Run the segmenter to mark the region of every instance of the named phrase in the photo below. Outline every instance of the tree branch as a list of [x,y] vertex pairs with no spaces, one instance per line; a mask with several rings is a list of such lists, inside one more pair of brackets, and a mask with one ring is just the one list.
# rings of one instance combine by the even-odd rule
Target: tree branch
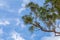
[[[60,34],[60,32],[55,31],[55,29],[49,30],[45,29],[37,23],[32,24],[35,26],[38,26],[40,29],[41,30],[45,32],[55,32],[53,33],[57,34],[55,33]],[[56,34],[55,36],[57,36]],[[59,36],[59,35],[58,34],[58,36]]]

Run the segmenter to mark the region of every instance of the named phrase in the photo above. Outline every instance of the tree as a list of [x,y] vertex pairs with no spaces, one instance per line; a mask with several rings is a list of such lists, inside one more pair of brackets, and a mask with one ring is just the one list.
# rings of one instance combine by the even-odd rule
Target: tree
[[[59,28],[59,26],[56,26],[56,21],[57,19],[60,20],[60,0],[45,0],[44,6],[39,6],[38,4],[31,2],[27,5],[26,4],[26,8],[30,8],[31,11],[28,16],[27,14],[22,17],[22,19],[23,19],[25,24],[31,24],[31,28],[30,26],[29,30],[32,31],[36,29],[43,30],[41,31],[48,32],[54,32],[56,34],[56,33],[60,34],[60,32],[58,32],[57,33],[56,28]],[[45,23],[43,24],[47,26],[41,26],[41,23]],[[39,21],[38,22],[38,20],[39,20]],[[56,36],[57,36],[58,35],[56,35]]]

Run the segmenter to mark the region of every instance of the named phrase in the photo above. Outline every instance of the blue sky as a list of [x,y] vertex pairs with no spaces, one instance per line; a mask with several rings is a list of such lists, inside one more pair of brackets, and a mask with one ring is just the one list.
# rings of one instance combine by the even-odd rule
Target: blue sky
[[29,26],[28,28],[29,25],[25,26],[27,25],[24,25],[23,20],[22,22],[21,16],[29,13],[31,11],[29,9],[25,8],[25,5],[32,1],[42,6],[43,6],[44,0],[0,0],[0,40],[60,40],[60,38],[58,37],[54,37],[54,35],[51,35],[54,33],[50,34],[52,33],[47,33],[46,31],[46,33],[39,30],[40,31],[34,31],[34,33],[32,33],[28,30]]

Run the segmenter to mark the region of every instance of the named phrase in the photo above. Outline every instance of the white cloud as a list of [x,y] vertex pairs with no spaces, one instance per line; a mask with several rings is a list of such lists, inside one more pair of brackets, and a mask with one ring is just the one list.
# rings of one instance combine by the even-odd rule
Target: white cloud
[[4,29],[0,28],[0,35],[3,34],[3,30]]
[[21,36],[20,35],[20,34],[14,31],[15,32],[12,32],[11,38],[13,38],[15,40],[26,40]]
[[42,40],[60,40],[60,37],[55,37],[52,36],[48,37],[43,37]]
[[1,37],[2,36],[4,32],[2,28],[0,28],[0,36],[0,40],[5,40],[2,38]]
[[31,1],[29,0],[23,0],[23,4],[22,2],[21,6],[24,7]]
[[26,9],[25,7],[26,5],[27,4],[31,1],[29,0],[23,0],[23,3],[21,4],[22,8],[18,9],[18,11],[19,15],[22,11]]
[[36,35],[37,34],[32,34],[31,36],[31,40],[34,40],[34,38]]
[[51,33],[51,36],[46,36],[41,38],[43,39],[40,40],[60,40],[60,36],[55,36],[54,33]]
[[24,10],[26,9],[23,7],[19,9],[18,12],[19,14]]
[[25,28],[26,26],[25,27],[24,23],[22,23],[20,24],[21,28]]
[[0,9],[2,9],[9,12],[15,12],[13,13],[17,12],[13,9],[11,7],[8,1],[2,0],[0,0]]
[[60,28],[56,28],[56,31],[59,32],[60,32]]
[[21,19],[17,18],[15,19],[17,23],[16,22],[17,27],[20,23],[20,20]]
[[21,25],[20,26],[22,29],[26,27],[25,26],[23,22],[18,18],[15,19],[17,23],[16,24],[17,26]]
[[10,24],[10,22],[6,20],[0,20],[0,25],[4,25],[5,26]]
[[31,0],[23,0],[23,3],[28,4],[30,1]]
[[9,8],[8,3],[6,1],[2,0],[0,0],[0,8],[3,8],[1,9],[5,8]]

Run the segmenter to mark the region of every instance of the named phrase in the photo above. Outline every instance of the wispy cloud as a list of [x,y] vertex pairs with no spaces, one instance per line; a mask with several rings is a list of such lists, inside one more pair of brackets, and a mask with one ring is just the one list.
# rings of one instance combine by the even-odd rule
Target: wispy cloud
[[60,37],[55,37],[52,36],[48,37],[43,37],[42,40],[60,40]]
[[13,38],[15,40],[26,40],[21,36],[20,35],[20,34],[15,31],[11,33],[11,38]]
[[17,12],[13,9],[10,8],[12,7],[8,4],[10,3],[4,0],[0,0],[0,9],[2,9],[9,12]]
[[22,21],[18,18],[14,19],[16,20],[16,25],[21,27],[22,29],[26,27]]
[[9,8],[9,6],[7,2],[3,0],[0,0],[0,8],[3,8],[1,9],[5,8]]
[[31,36],[31,40],[34,40],[34,37],[36,37],[36,34],[32,34]]
[[22,29],[26,27],[24,24],[25,23],[21,23],[20,25]]
[[51,33],[51,36],[46,36],[41,38],[43,39],[40,40],[60,40],[60,36],[55,36],[54,33]]
[[0,35],[4,33],[2,28],[0,28]]
[[1,36],[3,36],[4,33],[3,28],[0,28],[0,36],[0,40],[4,40]]
[[15,19],[17,23],[16,24],[17,26],[20,25],[20,21],[19,18],[17,18]]
[[0,20],[0,25],[4,25],[5,26],[10,24],[10,22],[6,20]]
[[21,4],[22,8],[18,9],[18,11],[19,15],[22,11],[26,9],[25,7],[26,5],[27,4],[31,1],[29,0],[23,0],[23,3]]
[[18,12],[19,14],[24,10],[27,8],[23,7],[19,9]]

